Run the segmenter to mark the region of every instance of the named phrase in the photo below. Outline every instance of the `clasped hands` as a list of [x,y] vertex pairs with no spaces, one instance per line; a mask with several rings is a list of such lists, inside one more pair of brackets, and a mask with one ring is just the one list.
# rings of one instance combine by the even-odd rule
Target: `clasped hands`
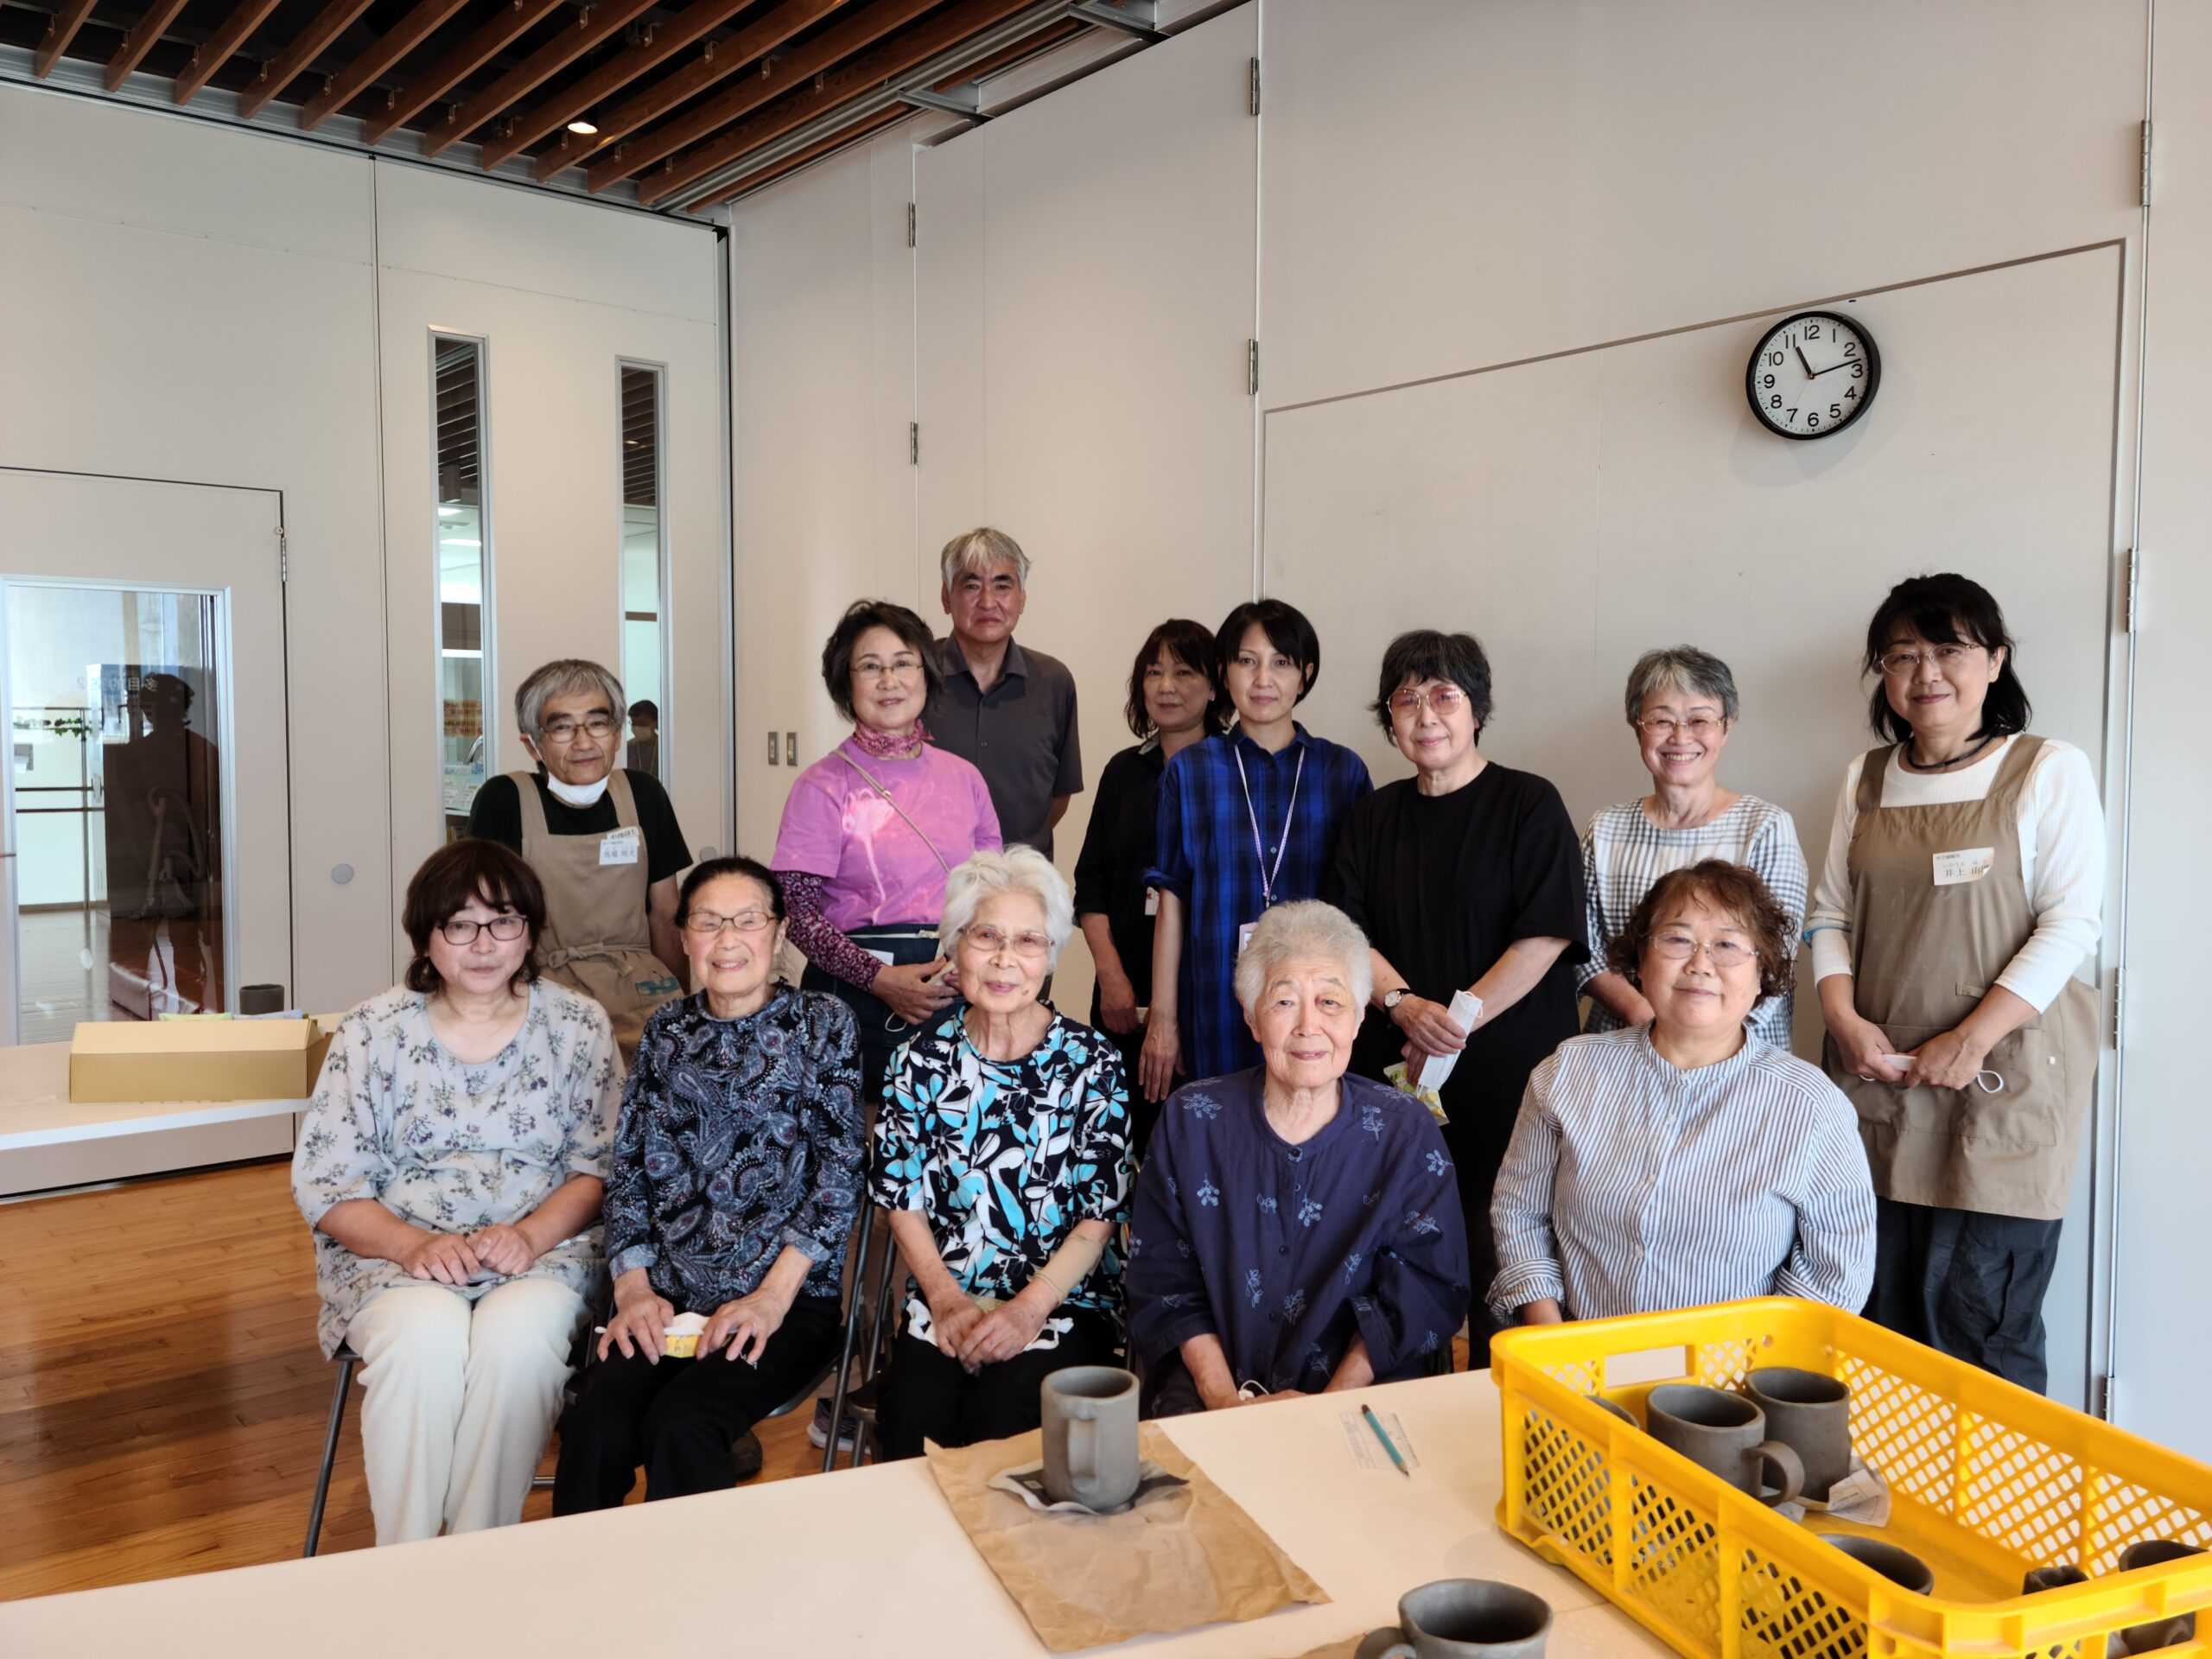
[[398,1262],[413,1278],[464,1287],[485,1272],[507,1278],[526,1271],[541,1253],[516,1226],[499,1223],[467,1235],[424,1233]]
[[[1862,1021],[1840,1046],[1849,1070],[1864,1079],[1893,1084],[1900,1087],[1932,1086],[1963,1090],[1974,1088],[1991,1046],[1976,1042],[1958,1027],[1937,1033],[1911,1051],[1893,1051],[1884,1031],[1871,1022]],[[1893,1063],[1900,1058],[1908,1063],[1901,1067]]]
[[[731,1361],[741,1359],[757,1365],[768,1342],[789,1313],[790,1300],[764,1287],[721,1305],[710,1317],[700,1337],[697,1353],[702,1358],[720,1350]],[[629,1358],[642,1351],[652,1364],[664,1356],[665,1326],[677,1316],[675,1306],[648,1287],[626,1297],[618,1288],[617,1306],[597,1344],[597,1357],[606,1359],[611,1344]]]
[[983,1365],[1009,1359],[1027,1350],[1058,1305],[1058,1293],[1035,1277],[1016,1295],[989,1310],[956,1287],[930,1300],[932,1339],[941,1353],[957,1360],[969,1375],[976,1375]]

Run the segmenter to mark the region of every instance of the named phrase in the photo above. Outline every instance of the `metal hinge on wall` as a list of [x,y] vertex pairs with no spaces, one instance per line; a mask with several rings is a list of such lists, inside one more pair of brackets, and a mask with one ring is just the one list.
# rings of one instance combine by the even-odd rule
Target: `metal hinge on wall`
[[910,465],[918,465],[918,423],[910,423],[909,437]]
[[1249,59],[1249,113],[1256,118],[1261,113],[1262,98],[1261,60],[1256,55]]
[[275,530],[279,548],[280,572],[280,583],[289,580],[289,544],[287,532],[284,527],[281,524]]
[[1248,396],[1257,397],[1260,385],[1260,360],[1259,342],[1254,338],[1248,340]]
[[2140,587],[2141,556],[2139,550],[2132,549],[2126,553],[2122,601],[2122,632],[2132,635],[2137,630]]
[[908,202],[906,208],[906,245],[911,249],[917,246],[918,219],[918,209],[916,202]]
[[2121,1046],[2123,1032],[2124,1004],[2124,966],[2115,966],[2113,972],[2113,982],[2112,1022],[2112,1046],[2116,1052]]
[[2152,202],[2152,123],[2147,118],[2140,124],[2140,206],[2148,208]]
[[2091,1414],[2100,1421],[2109,1423],[2113,1421],[2114,1399],[2116,1379],[2110,1375],[2101,1375],[2092,1378],[2089,1403]]

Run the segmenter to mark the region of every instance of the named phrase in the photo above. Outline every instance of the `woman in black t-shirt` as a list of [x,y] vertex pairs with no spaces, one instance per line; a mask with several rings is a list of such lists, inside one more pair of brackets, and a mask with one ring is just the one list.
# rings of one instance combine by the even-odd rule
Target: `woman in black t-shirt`
[[[1530,1071],[1577,1029],[1573,967],[1586,957],[1582,867],[1576,830],[1555,788],[1545,779],[1486,761],[1476,746],[1492,709],[1490,664],[1472,635],[1423,630],[1400,635],[1384,652],[1374,711],[1417,775],[1382,787],[1354,808],[1342,831],[1325,894],[1364,929],[1373,946],[1375,992],[1353,1064],[1372,1077],[1402,1058],[1412,1078],[1432,1055],[1459,1057],[1440,1091],[1478,1286],[1497,1271],[1489,1219],[1491,1195]],[[1480,1001],[1469,1027],[1462,1028],[1447,1010],[1462,989]],[[1478,1302],[1472,1363],[1486,1364],[1487,1314]]]
[[[1150,1005],[1154,899],[1143,876],[1154,859],[1159,785],[1166,761],[1181,749],[1226,728],[1232,710],[1214,675],[1214,633],[1196,621],[1173,618],[1153,629],[1135,658],[1125,715],[1140,743],[1113,756],[1099,779],[1084,842],[1075,866],[1074,906],[1096,970],[1090,1022],[1120,1048],[1128,1076],[1135,1078],[1145,1031],[1139,1012]],[[1160,1107],[1131,1090],[1132,1146],[1141,1157]]]

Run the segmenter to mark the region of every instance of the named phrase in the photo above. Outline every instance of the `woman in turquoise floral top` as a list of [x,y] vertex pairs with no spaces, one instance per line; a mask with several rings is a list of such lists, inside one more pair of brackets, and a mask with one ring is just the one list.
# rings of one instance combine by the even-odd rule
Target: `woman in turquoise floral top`
[[463,839],[433,854],[410,882],[402,920],[416,952],[402,986],[359,1005],[339,1024],[293,1160],[294,1196],[314,1231],[324,1352],[347,1342],[361,1357],[363,1457],[379,1545],[517,1522],[569,1373],[569,1356],[588,1299],[596,1300],[605,1272],[597,1219],[622,1082],[608,1018],[597,1004],[539,977],[534,947],[546,912],[541,884],[523,859],[496,842]]

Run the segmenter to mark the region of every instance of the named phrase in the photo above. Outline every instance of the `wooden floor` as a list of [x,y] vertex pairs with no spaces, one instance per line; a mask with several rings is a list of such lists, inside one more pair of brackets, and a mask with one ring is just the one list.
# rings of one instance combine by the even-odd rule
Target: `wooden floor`
[[[308,1233],[290,1198],[288,1164],[270,1163],[139,1183],[118,1189],[0,1205],[0,1599],[290,1559],[300,1552],[335,1372],[315,1345],[314,1277]],[[369,1547],[373,1538],[359,1448],[357,1387],[349,1405],[322,1535],[324,1553]],[[806,1412],[762,1426],[766,1480],[819,1471],[821,1452],[806,1444]],[[533,1493],[524,1520],[548,1514],[550,1495]]]

